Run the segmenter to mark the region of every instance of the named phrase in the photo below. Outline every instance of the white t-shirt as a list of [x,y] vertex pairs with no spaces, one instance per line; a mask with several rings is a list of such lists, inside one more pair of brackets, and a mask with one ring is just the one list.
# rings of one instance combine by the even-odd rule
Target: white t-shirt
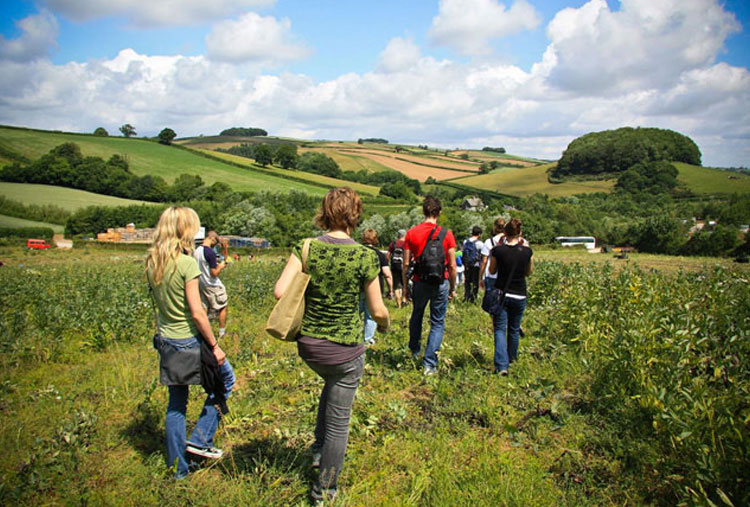
[[224,287],[224,286],[220,279],[212,275],[210,269],[218,267],[218,260],[216,255],[212,249],[201,245],[194,252],[194,256],[198,263],[201,273],[200,280],[200,284],[204,286],[219,287]]
[[485,269],[484,277],[494,279],[498,276],[489,274],[490,259],[490,253],[492,249],[499,243],[504,236],[503,232],[491,237],[484,241],[480,252],[482,256],[487,258]]

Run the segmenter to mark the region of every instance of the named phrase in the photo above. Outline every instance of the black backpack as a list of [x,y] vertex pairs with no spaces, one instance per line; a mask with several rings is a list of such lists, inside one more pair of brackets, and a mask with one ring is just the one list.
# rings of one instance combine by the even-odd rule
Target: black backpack
[[443,241],[448,229],[442,228],[437,237],[433,239],[433,234],[438,226],[436,225],[427,237],[427,241],[418,261],[417,273],[419,276],[420,281],[432,284],[439,284],[444,281],[445,265],[445,253],[443,245]]
[[401,246],[398,246],[398,241],[394,242],[390,260],[391,265],[393,269],[401,270],[403,266],[404,241],[401,241]]

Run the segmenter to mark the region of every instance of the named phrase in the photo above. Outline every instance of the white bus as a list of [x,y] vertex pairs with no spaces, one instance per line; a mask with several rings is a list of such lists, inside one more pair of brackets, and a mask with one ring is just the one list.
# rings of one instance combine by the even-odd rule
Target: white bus
[[555,239],[561,246],[566,247],[570,247],[578,245],[584,245],[587,250],[593,250],[596,248],[595,243],[595,238],[591,236],[560,236],[555,238]]

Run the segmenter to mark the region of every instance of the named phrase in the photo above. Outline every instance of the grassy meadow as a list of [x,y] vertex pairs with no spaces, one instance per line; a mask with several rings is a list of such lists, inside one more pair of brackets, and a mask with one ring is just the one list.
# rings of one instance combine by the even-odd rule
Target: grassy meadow
[[52,204],[69,211],[75,211],[81,208],[92,205],[101,206],[122,206],[144,204],[155,204],[144,201],[134,200],[98,194],[77,189],[48,185],[0,182],[0,195],[28,205],[45,205]]
[[488,174],[451,179],[452,182],[511,195],[526,196],[536,193],[546,194],[552,197],[560,197],[574,195],[579,193],[610,192],[614,186],[614,180],[598,181],[572,181],[559,184],[549,184],[546,171],[556,163],[551,163],[527,168],[501,168]]
[[[366,370],[354,404],[349,445],[336,505],[631,505],[720,504],[723,498],[737,506],[750,501],[746,470],[750,463],[747,429],[750,418],[747,334],[750,330],[750,286],[747,273],[728,263],[694,259],[683,270],[684,259],[632,256],[627,264],[612,264],[610,256],[542,250],[530,281],[529,300],[519,358],[508,377],[493,376],[490,319],[475,306],[453,301],[449,306],[438,376],[424,377],[406,349],[409,307],[398,310],[389,302],[393,327],[367,351]],[[313,475],[309,450],[321,381],[298,359],[295,346],[266,337],[262,328],[273,303],[271,291],[287,255],[278,251],[230,265],[222,275],[230,296],[228,335],[223,344],[239,378],[216,441],[226,455],[218,462],[205,462],[185,481],[173,482],[165,464],[163,438],[167,393],[157,382],[158,358],[151,346],[153,319],[142,272],[143,249],[84,245],[69,251],[28,252],[20,248],[0,247],[0,337],[4,350],[0,375],[0,442],[5,452],[0,468],[0,500],[4,505],[135,504],[185,505],[190,504],[307,505]],[[199,387],[193,387],[188,408],[188,430],[197,419],[203,399]]]
[[695,193],[712,194],[746,193],[750,193],[750,176],[738,173],[705,167],[695,166],[684,163],[676,162],[672,164],[679,170],[678,179],[678,183]]
[[14,228],[37,227],[47,227],[52,229],[56,233],[64,233],[64,226],[62,225],[30,220],[14,217],[4,215],[0,215],[0,228]]

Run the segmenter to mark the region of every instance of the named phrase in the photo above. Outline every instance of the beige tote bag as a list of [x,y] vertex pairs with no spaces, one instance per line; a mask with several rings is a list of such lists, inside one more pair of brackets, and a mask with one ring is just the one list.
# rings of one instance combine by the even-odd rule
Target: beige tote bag
[[296,274],[283,296],[277,302],[268,318],[265,329],[272,337],[285,341],[295,341],[301,330],[302,321],[305,309],[305,292],[311,276],[306,271],[306,265],[311,238],[304,240],[302,252],[302,271]]

